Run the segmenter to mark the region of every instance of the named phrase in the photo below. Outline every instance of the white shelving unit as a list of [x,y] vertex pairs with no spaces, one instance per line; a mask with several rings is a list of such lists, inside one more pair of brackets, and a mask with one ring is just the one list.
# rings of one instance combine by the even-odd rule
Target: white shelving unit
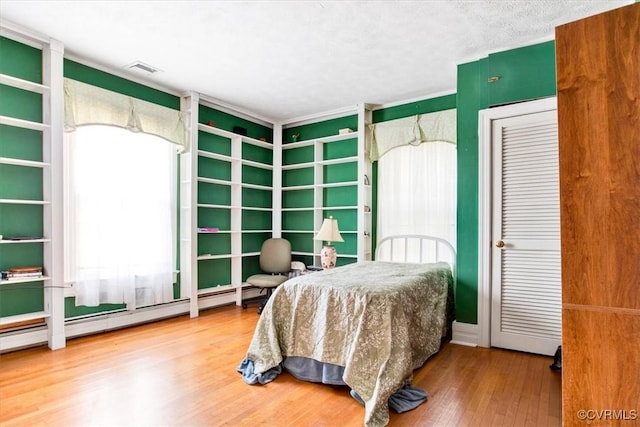
[[[364,206],[371,206],[371,185],[365,185],[364,177],[365,173],[371,180],[371,164],[365,158],[365,126],[370,123],[370,112],[363,104],[343,115],[358,114],[358,132],[332,135],[283,144],[282,148],[284,157],[295,158],[294,152],[298,151],[300,160],[295,159],[284,162],[282,167],[283,175],[296,172],[310,181],[301,183],[290,183],[291,179],[283,178],[283,199],[287,201],[281,210],[283,217],[296,214],[302,219],[285,221],[282,232],[286,235],[308,239],[308,244],[313,246],[311,251],[293,249],[293,256],[312,257],[314,265],[319,265],[320,251],[324,242],[310,241],[320,228],[324,218],[332,214],[353,213],[356,217],[355,225],[351,227],[339,221],[340,231],[344,238],[355,236],[357,250],[353,253],[343,253],[338,249],[338,257],[355,261],[371,259],[371,213]],[[325,152],[328,145],[345,142],[354,139],[355,152],[349,155],[326,158]],[[334,181],[325,176],[325,168],[342,165],[348,167],[352,165],[355,172],[350,179]],[[325,195],[326,191],[343,189],[347,192],[353,189],[353,198],[347,202],[329,204]],[[312,118],[295,121],[285,127],[295,127],[327,120],[326,116],[319,115]],[[303,229],[297,226],[292,227],[288,224],[304,223]],[[312,155],[306,150],[312,150]],[[302,199],[293,202],[295,198]]]
[[[245,240],[254,235],[273,235],[277,224],[273,222],[274,206],[279,202],[272,194],[280,191],[278,181],[274,176],[274,165],[278,160],[273,144],[206,124],[199,123],[198,112],[201,105],[217,110],[225,107],[216,104],[195,92],[183,98],[183,111],[189,116],[191,145],[189,151],[182,154],[181,187],[182,212],[181,210],[183,240],[182,245],[181,288],[189,288],[188,295],[191,299],[191,317],[197,316],[201,306],[197,300],[202,297],[233,292],[235,303],[241,306],[245,285],[243,281],[245,259],[259,256],[259,250],[244,250]],[[255,202],[251,197],[244,197],[247,193],[268,195],[270,202],[268,207]],[[252,157],[251,150],[267,151],[272,162],[259,161]],[[267,214],[270,218],[264,227],[255,227],[251,220],[244,221],[244,217],[263,219]],[[205,143],[199,140],[206,135],[214,137],[219,148],[212,148],[211,142]],[[218,228],[216,232],[197,232],[198,227]],[[270,177],[269,182],[255,179],[253,175]],[[265,124],[261,118],[256,123]]]
[[[29,34],[7,26],[2,26],[0,35],[17,42],[42,51],[42,82],[36,82],[0,73],[0,84],[12,88],[41,95],[42,121],[36,121],[0,114],[0,124],[9,127],[41,132],[41,160],[6,156],[0,157],[0,166],[15,168],[25,168],[24,174],[29,175],[28,169],[39,169],[42,177],[42,196],[39,200],[28,197],[18,198],[0,198],[0,206],[40,206],[42,223],[35,225],[34,229],[42,229],[42,236],[17,240],[0,240],[3,250],[16,251],[26,245],[27,260],[42,257],[43,277],[0,280],[0,292],[10,286],[42,286],[42,310],[38,310],[0,317],[0,325],[6,326],[43,319],[47,327],[26,333],[29,337],[8,338],[6,344],[8,349],[16,342],[30,342],[30,337],[39,341],[44,334],[50,349],[65,347],[64,320],[64,302],[62,268],[62,143],[63,121],[63,45],[55,40]],[[10,140],[8,144],[20,144],[20,141]],[[7,181],[3,185],[12,186]],[[6,346],[0,345],[0,351]],[[7,237],[5,231],[0,230]],[[14,218],[3,221],[19,219]]]

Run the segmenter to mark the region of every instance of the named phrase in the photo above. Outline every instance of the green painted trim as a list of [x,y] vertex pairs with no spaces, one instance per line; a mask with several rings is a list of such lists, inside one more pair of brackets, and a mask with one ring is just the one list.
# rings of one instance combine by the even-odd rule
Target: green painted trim
[[555,53],[555,41],[547,42],[510,50],[489,55],[487,78],[496,76],[497,80],[487,84],[488,88],[488,105],[495,106],[532,99],[555,96],[556,92]]
[[164,92],[108,73],[68,59],[64,59],[64,76],[68,78],[99,87],[153,103],[177,110],[180,110],[180,97],[173,95]]
[[478,168],[479,164],[478,149],[478,111],[487,107],[487,58],[468,64],[463,64],[458,67],[457,136],[458,154],[457,167],[458,171],[457,216],[457,251],[456,318],[458,322],[477,324],[477,285],[478,263]]
[[[474,62],[458,65],[457,123],[458,129],[458,202],[456,317],[457,321],[464,323],[477,324],[478,286],[478,263],[479,209],[478,205],[479,163],[478,114],[480,110],[494,106],[552,96],[556,94],[555,81],[555,43],[552,41],[496,53]],[[500,77],[496,82],[489,82],[489,77]]]
[[411,116],[456,108],[456,94],[450,94],[452,95],[447,95],[418,101],[410,103],[382,109],[372,111],[372,122],[377,123]]

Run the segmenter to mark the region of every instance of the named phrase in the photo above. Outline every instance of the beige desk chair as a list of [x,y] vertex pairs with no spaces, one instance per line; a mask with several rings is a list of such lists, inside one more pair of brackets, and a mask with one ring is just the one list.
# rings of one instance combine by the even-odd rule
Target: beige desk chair
[[[265,273],[253,275],[247,278],[246,283],[266,291],[266,297],[260,298],[261,304],[258,310],[260,314],[275,288],[288,279],[288,273],[291,267],[291,246],[288,240],[280,238],[271,238],[262,243],[259,262],[261,270]],[[243,301],[242,307],[247,309],[247,304],[255,299]]]

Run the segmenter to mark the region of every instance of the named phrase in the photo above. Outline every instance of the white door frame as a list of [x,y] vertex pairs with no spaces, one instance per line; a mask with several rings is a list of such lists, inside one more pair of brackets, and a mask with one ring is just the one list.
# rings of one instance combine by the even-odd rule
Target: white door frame
[[491,256],[493,244],[491,240],[492,232],[491,228],[492,218],[492,120],[558,109],[556,97],[552,97],[482,110],[479,111],[479,175],[478,198],[479,203],[478,246],[478,303],[477,312],[478,334],[478,345],[482,347],[490,347],[491,303],[492,294],[491,285],[491,270],[492,260]]

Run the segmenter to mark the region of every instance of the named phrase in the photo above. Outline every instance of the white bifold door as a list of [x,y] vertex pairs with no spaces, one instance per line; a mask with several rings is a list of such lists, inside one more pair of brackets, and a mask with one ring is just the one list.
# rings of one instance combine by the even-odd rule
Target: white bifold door
[[506,107],[505,117],[492,120],[491,128],[492,162],[491,277],[491,346],[549,355],[553,354],[561,341],[561,293],[560,226],[557,116],[555,109],[524,114],[510,116]]

